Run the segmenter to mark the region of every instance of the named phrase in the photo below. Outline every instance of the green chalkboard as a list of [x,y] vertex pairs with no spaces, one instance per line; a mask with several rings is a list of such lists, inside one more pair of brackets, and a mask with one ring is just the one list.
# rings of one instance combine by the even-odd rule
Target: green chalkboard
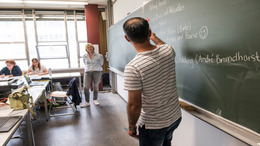
[[[178,92],[180,97],[200,107],[225,118],[259,133],[260,133],[260,37],[260,0],[192,0],[152,0],[142,8],[142,15],[145,19],[149,18],[149,23],[153,32],[160,38],[167,43],[173,46],[176,53],[176,69]],[[115,56],[112,53],[110,57],[115,57],[114,60],[120,61],[128,55],[128,53]],[[123,31],[121,25],[116,24],[111,30],[117,28],[117,30]],[[118,45],[118,50],[120,47],[120,42],[112,42],[108,40],[109,44]],[[124,66],[132,59],[126,57]],[[123,71],[124,65],[119,68],[116,69]],[[130,50],[129,54],[133,55]],[[113,37],[113,33],[112,35],[107,37]],[[113,66],[113,62],[109,65]]]
[[132,17],[142,17],[142,9],[140,8],[138,9],[130,15],[123,19],[119,22],[108,29],[107,34],[108,50],[109,62],[109,66],[114,68],[122,72],[124,72],[124,69],[128,62],[134,58],[137,53],[133,46],[128,42],[126,40],[124,37],[123,25],[126,20]]

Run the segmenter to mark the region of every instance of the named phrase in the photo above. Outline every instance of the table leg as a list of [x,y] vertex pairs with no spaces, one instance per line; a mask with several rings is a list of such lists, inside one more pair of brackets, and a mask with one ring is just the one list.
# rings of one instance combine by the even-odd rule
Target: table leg
[[44,107],[45,105],[45,111],[46,121],[50,120],[49,119],[49,114],[47,104],[47,100],[46,89],[42,92],[45,92],[43,93],[44,99],[44,103],[45,101]]
[[81,76],[79,76],[79,81],[80,91],[81,99],[82,97],[82,87]]
[[26,125],[28,138],[29,146],[35,146],[35,143],[33,130],[32,126],[30,113],[28,111],[26,118]]

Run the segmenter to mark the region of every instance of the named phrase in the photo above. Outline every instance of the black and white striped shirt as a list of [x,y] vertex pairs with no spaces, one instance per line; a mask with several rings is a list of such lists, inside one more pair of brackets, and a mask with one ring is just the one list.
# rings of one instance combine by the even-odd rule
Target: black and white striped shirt
[[139,118],[139,125],[141,126],[145,124],[146,129],[159,129],[170,126],[170,125],[180,118],[181,114],[176,85],[175,64],[175,53],[172,47],[167,44],[163,45],[158,45],[156,49],[149,51],[138,53],[135,58],[126,65],[124,73],[124,81],[125,79],[124,88],[126,90],[142,90],[142,107],[141,114]]

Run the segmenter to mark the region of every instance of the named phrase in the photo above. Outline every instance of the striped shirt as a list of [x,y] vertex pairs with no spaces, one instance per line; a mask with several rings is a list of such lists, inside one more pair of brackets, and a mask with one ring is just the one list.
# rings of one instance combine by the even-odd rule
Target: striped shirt
[[167,44],[162,45],[158,45],[156,49],[149,51],[138,53],[135,58],[126,65],[124,73],[124,78],[125,82],[124,87],[125,90],[142,90],[142,105],[141,114],[139,118],[139,126],[145,125],[146,129],[159,129],[167,127],[172,124],[181,117],[181,113],[180,108],[177,91],[176,85],[175,64],[175,53],[172,47]]

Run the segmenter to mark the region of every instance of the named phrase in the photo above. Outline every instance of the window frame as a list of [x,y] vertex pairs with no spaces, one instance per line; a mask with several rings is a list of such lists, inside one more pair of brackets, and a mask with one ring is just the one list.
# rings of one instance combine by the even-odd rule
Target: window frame
[[[27,20],[33,20],[34,29],[35,37],[35,48],[36,54],[39,60],[56,59],[62,59],[59,57],[45,58],[41,58],[41,56],[39,53],[39,46],[47,45],[52,46],[58,44],[56,43],[61,43],[65,46],[66,50],[65,49],[67,56],[68,63],[68,67],[71,68],[70,46],[69,43],[68,24],[67,26],[68,20],[67,21],[68,12],[70,16],[74,16],[75,34],[75,38],[76,42],[72,42],[75,43],[76,47],[76,55],[77,57],[74,57],[74,61],[77,58],[77,66],[80,67],[80,58],[81,60],[79,44],[83,42],[87,44],[87,31],[86,34],[86,40],[79,40],[77,23],[78,21],[78,18],[83,20],[79,20],[80,21],[86,21],[84,13],[84,10],[42,10],[30,9],[26,9],[26,11],[23,9],[17,9],[15,10],[0,10],[0,15],[10,15],[10,18],[6,18],[6,20],[11,19],[12,15],[21,15],[22,20],[16,20],[18,21],[22,21],[23,27],[24,37],[24,41],[18,41],[0,42],[0,44],[24,44],[25,53],[25,57],[20,58],[16,58],[13,60],[20,61],[26,61],[28,66],[31,64],[30,57],[31,56],[33,56],[34,52],[30,52],[30,50],[28,44],[28,38],[26,24]],[[39,41],[38,39],[37,22],[37,18],[39,14],[48,15],[59,15],[64,17],[65,30],[65,40],[63,41]],[[0,58],[0,62],[4,62],[8,59],[13,59],[11,58]],[[70,17],[70,20],[73,20],[73,17]],[[74,66],[76,65],[75,63]]]

